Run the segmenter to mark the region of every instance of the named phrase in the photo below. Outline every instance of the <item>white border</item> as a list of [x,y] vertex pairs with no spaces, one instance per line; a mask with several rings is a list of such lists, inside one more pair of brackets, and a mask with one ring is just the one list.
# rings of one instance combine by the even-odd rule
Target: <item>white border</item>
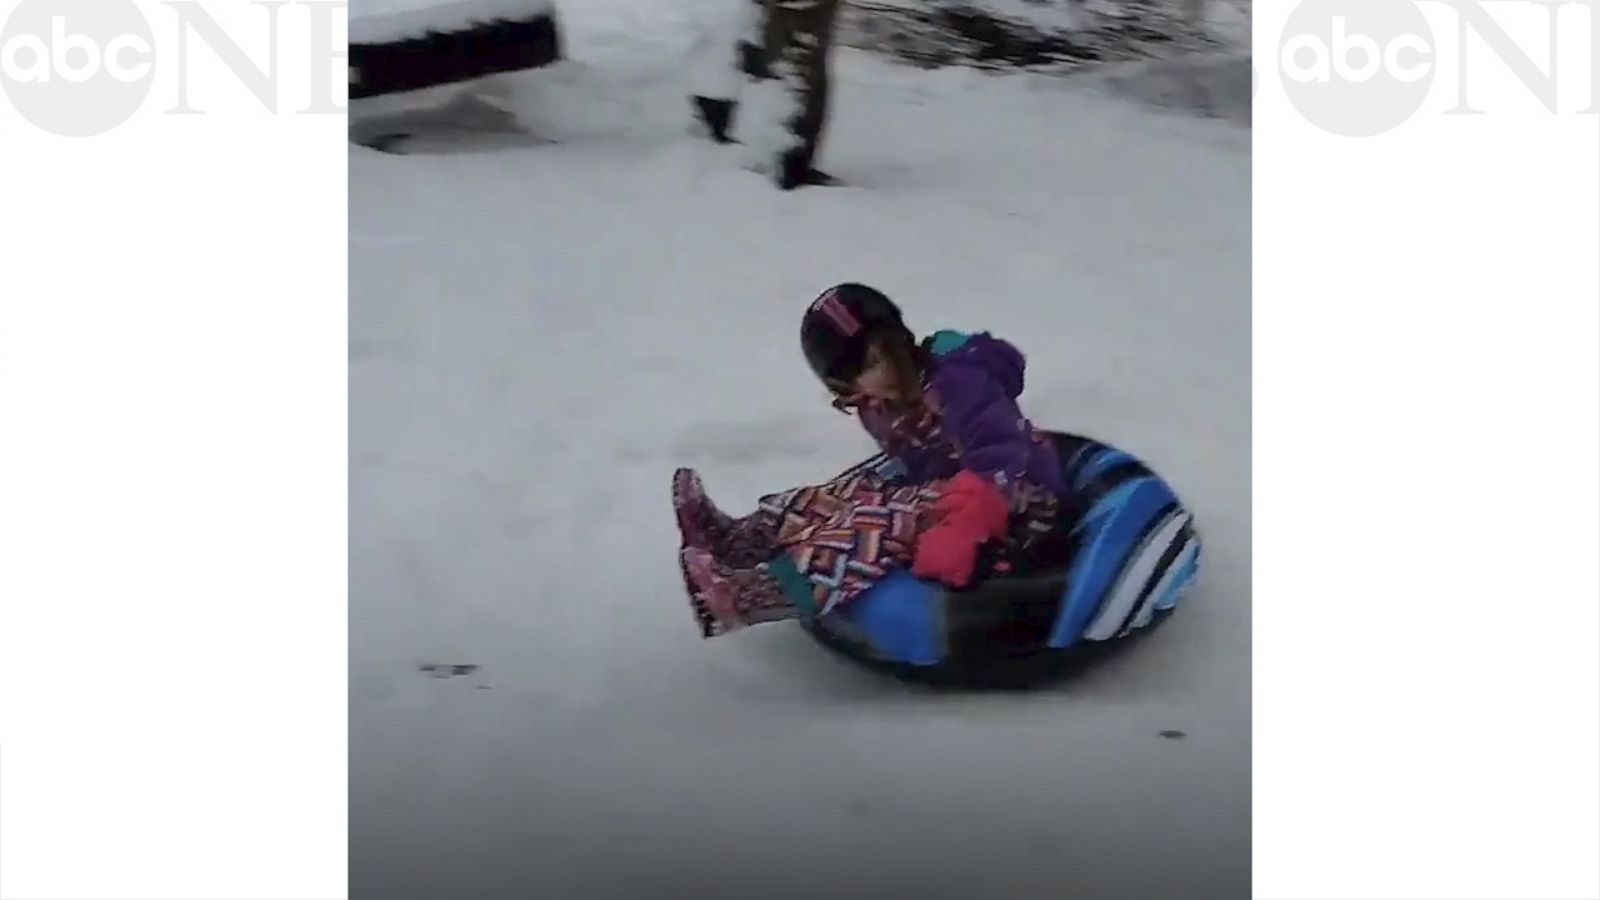
[[[345,152],[342,120],[267,113],[202,53],[190,70],[204,118],[141,117],[96,141],[59,141],[32,130],[0,102],[0,718],[0,894],[9,897],[341,897],[345,878]],[[1520,100],[1503,67],[1474,70],[1490,115],[1473,120],[1426,115],[1387,137],[1354,142],[1324,136],[1293,116],[1265,65],[1256,121],[1256,894],[1262,897],[1596,897],[1598,637],[1600,468],[1600,265],[1600,119],[1543,115]],[[1257,7],[1258,59],[1271,60],[1284,9]],[[240,35],[254,11],[212,1],[206,7]],[[286,34],[286,61],[302,48]]]
[[[1333,138],[1302,121],[1284,99],[1274,64],[1282,24],[1293,4],[1262,3],[1255,6],[1256,57],[1261,76],[1255,116],[1254,397],[1254,858],[1256,896],[1263,898],[1591,898],[1600,896],[1600,559],[1600,117],[1573,114],[1586,105],[1591,47],[1583,34],[1565,33],[1561,56],[1569,87],[1560,116],[1545,113],[1492,57],[1469,68],[1476,117],[1444,116],[1455,73],[1443,72],[1427,107],[1409,123],[1381,138]],[[1428,10],[1443,53],[1455,42],[1447,9]]]
[[[302,4],[282,12],[280,109],[271,113],[200,43],[190,57],[191,104],[205,115],[163,116],[176,102],[172,11],[141,1],[157,37],[158,77],[142,112],[96,140],[60,140],[31,128],[0,96],[0,780],[0,894],[8,898],[335,898],[346,894],[346,157],[343,115],[296,115],[310,98],[309,15]],[[204,6],[259,64],[268,58],[261,8],[210,0]]]

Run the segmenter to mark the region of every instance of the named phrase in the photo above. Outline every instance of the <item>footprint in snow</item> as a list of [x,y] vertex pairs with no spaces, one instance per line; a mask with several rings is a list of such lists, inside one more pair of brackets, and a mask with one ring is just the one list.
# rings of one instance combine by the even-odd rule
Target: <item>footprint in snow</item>
[[446,678],[470,675],[477,671],[480,667],[475,664],[445,664],[423,663],[418,666],[419,671],[429,674],[432,678]]

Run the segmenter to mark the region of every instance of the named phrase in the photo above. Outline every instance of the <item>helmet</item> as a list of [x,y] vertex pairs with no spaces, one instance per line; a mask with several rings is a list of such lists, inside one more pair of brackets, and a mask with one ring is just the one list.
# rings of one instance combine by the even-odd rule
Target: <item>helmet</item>
[[830,288],[818,297],[805,312],[801,328],[801,340],[803,351],[812,370],[821,380],[852,381],[861,371],[868,346],[876,335],[891,331],[906,331],[900,309],[882,293],[862,284],[847,283]]

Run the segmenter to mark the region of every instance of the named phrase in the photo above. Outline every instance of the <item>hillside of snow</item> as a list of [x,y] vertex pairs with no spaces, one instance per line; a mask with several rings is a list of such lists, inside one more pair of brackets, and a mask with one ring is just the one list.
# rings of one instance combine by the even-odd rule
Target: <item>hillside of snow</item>
[[[833,121],[821,163],[850,186],[780,194],[740,154],[690,137],[683,91],[693,50],[723,6],[712,0],[560,0],[571,60],[494,88],[544,144],[446,153],[350,151],[351,878],[353,898],[659,898],[988,897],[1151,900],[1248,897],[1250,838],[1250,131],[1224,121],[1161,113],[1058,78],[910,68],[852,49],[839,53]],[[841,663],[792,627],[767,626],[707,642],[698,637],[678,580],[668,480],[674,465],[696,465],[723,506],[744,512],[757,494],[830,475],[871,450],[855,424],[829,408],[797,351],[798,314],[819,289],[844,279],[872,282],[902,302],[914,329],[981,328],[1015,341],[1030,357],[1025,408],[1043,426],[1092,434],[1143,456],[1174,484],[1195,512],[1206,546],[1199,584],[1163,630],[1084,677],[1033,694],[943,694],[908,687]]]

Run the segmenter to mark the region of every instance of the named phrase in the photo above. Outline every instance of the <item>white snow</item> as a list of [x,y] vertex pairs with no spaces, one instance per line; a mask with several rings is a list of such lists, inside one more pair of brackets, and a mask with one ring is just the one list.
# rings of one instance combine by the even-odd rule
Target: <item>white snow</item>
[[1100,68],[1086,75],[1116,95],[1138,100],[1156,107],[1213,116],[1247,124],[1251,121],[1255,85],[1255,75],[1249,56],[1226,53],[1215,53],[1124,63]]
[[861,6],[894,7],[916,10],[945,9],[978,11],[994,17],[1047,30],[1068,30],[1082,25],[1085,11],[1083,0],[865,0]]
[[351,44],[381,43],[426,35],[429,31],[444,32],[464,30],[476,25],[502,20],[523,21],[550,15],[556,10],[554,0],[456,0],[452,2],[426,2],[422,0],[350,0],[348,16],[348,39]]
[[[833,123],[821,163],[854,186],[780,194],[729,150],[687,136],[686,57],[716,2],[563,0],[561,12],[573,61],[515,79],[511,99],[548,146],[439,156],[350,151],[352,895],[357,897],[587,898],[1076,897],[1092,900],[1247,897],[1249,888],[1250,132],[1224,122],[1154,112],[1057,79],[909,69],[851,50],[839,54]],[[1199,585],[1162,631],[1086,677],[1031,695],[950,696],[911,689],[839,662],[794,628],[774,625],[702,642],[681,593],[667,483],[674,465],[697,465],[724,506],[744,512],[759,493],[830,475],[871,449],[853,422],[829,409],[797,352],[798,314],[818,289],[847,278],[871,281],[902,301],[915,328],[989,328],[1030,355],[1026,410],[1043,425],[1102,437],[1150,460],[1186,497],[1206,541]],[[477,664],[469,675],[432,678],[420,664]]]
[[1067,31],[1087,27],[1097,18],[1136,16],[1164,7],[1166,14],[1175,18],[1188,18],[1205,27],[1212,36],[1230,48],[1247,54],[1249,50],[1248,28],[1252,0],[1097,0],[863,0],[863,5],[914,8],[943,8],[980,11],[994,17],[1030,26],[1045,31]]

